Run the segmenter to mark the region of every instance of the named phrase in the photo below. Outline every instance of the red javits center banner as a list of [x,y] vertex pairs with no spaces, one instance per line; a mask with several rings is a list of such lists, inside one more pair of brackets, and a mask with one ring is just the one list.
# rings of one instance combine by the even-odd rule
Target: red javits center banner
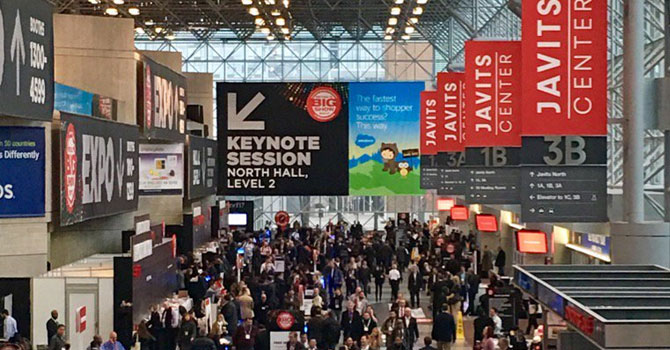
[[438,155],[436,159],[436,165],[439,170],[439,179],[437,189],[439,195],[465,195],[466,188],[465,174],[461,168],[465,162],[465,154],[464,150],[465,144],[465,73],[442,72],[437,74],[438,94],[438,103],[439,129]]
[[523,108],[523,134],[528,136],[561,135],[606,135],[607,113],[607,1],[565,0],[532,0],[524,3],[522,15],[522,40],[524,101]]
[[517,147],[521,146],[521,115],[520,111],[521,99],[521,43],[516,41],[468,41],[465,46],[466,54],[466,76],[465,83],[468,100],[466,104],[466,132],[468,136],[467,147],[508,146]]
[[438,91],[422,91],[420,95],[421,101],[421,138],[420,151],[421,155],[433,155],[437,154],[439,137],[438,120]]

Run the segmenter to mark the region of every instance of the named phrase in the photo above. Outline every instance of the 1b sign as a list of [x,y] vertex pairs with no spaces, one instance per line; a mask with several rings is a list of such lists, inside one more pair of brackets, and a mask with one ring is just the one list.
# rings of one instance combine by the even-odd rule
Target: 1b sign
[[0,176],[0,217],[37,217],[44,216],[45,188],[45,163],[44,159],[45,147],[45,132],[43,127],[0,127]]

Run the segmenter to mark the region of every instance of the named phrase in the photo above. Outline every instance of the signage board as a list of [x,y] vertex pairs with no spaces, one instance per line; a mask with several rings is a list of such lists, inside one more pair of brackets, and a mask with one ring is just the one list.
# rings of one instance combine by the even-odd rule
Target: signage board
[[476,226],[478,231],[483,232],[498,232],[498,223],[496,215],[486,214],[476,214],[475,219]]
[[184,176],[183,149],[183,144],[139,144],[139,191],[140,195],[177,195],[182,193]]
[[518,270],[515,270],[515,280],[519,287],[531,295],[535,297],[537,296],[537,284],[529,275]]
[[144,56],[138,63],[137,104],[137,119],[145,138],[177,142],[183,142],[186,129],[186,109],[187,105],[186,84],[186,78],[180,74]]
[[55,87],[54,108],[57,110],[75,114],[91,116],[111,120],[117,120],[118,108],[118,101],[112,98],[103,96],[85,91],[77,88],[58,83],[55,83]]
[[520,230],[516,232],[516,245],[517,249],[520,253],[541,254],[546,254],[548,251],[548,247],[546,233],[541,231],[531,230]]
[[235,225],[229,221],[228,224],[229,226],[240,229],[245,229],[250,232],[253,231],[254,223],[255,219],[254,214],[254,201],[228,201],[228,208],[230,215],[237,214],[241,214],[245,216],[246,225]]
[[91,219],[136,210],[138,205],[138,140],[139,136],[138,127],[90,117],[79,116],[61,112],[60,148],[60,226],[69,225]]
[[608,222],[607,212],[606,161],[606,137],[559,136],[546,136],[544,137],[524,137],[521,159],[523,166],[521,172],[521,218],[525,222]]
[[41,0],[28,1],[14,0],[0,0],[0,115],[47,121],[52,121],[54,102],[54,68],[53,27],[53,8],[47,1]]
[[437,191],[439,195],[465,195],[467,183],[467,174],[464,166],[466,163],[466,157],[465,152],[440,152],[436,159],[439,172],[439,186]]
[[450,215],[452,220],[457,221],[467,221],[469,217],[469,211],[468,207],[461,205],[456,205],[451,208]]
[[420,189],[437,189],[439,186],[439,169],[437,166],[437,159],[438,144],[440,141],[440,131],[438,127],[438,92],[434,91],[421,91],[421,116],[420,127],[421,125],[420,164],[421,174],[420,185]]
[[421,189],[438,189],[440,185],[440,169],[438,166],[439,162],[438,159],[441,155],[423,155],[423,153],[420,157],[420,167],[421,171],[420,186]]
[[420,95],[425,87],[425,82],[376,82],[372,83],[349,83],[349,104],[349,175],[350,195],[411,195],[424,193],[420,186],[420,177],[421,169],[418,151],[421,143],[420,130]]
[[565,301],[562,296],[551,290],[543,284],[537,284],[537,294],[538,300],[545,304],[547,306],[553,311],[562,316],[564,316]]
[[438,211],[448,211],[452,209],[455,204],[455,200],[452,198],[441,198],[437,200],[436,206]]
[[458,152],[464,150],[465,142],[465,74],[453,72],[441,72],[437,74],[438,94],[438,99],[441,108],[437,111],[441,114],[442,118],[438,135],[441,135],[438,152]]
[[45,210],[45,131],[43,127],[0,126],[0,170],[0,209],[0,217],[4,218],[13,217],[39,217],[44,216]]
[[465,86],[468,99],[465,105],[466,111],[466,131],[468,147],[506,146],[519,147],[521,144],[521,42],[517,41],[466,41],[465,46]]
[[466,188],[466,199],[474,203],[485,204],[520,204],[520,179],[519,156],[520,149],[517,147],[466,147],[466,158],[468,161],[464,169],[467,181]]
[[188,138],[187,168],[188,180],[187,192],[190,199],[198,198],[216,194],[218,178],[216,173],[217,169],[216,163],[218,146],[216,141],[190,135]]
[[349,190],[348,157],[349,100],[348,95],[348,84],[290,83],[218,83],[217,88],[219,155],[226,155],[225,160],[219,162],[219,174],[218,193],[228,195],[347,195]]
[[607,135],[607,51],[607,38],[608,6],[607,1],[553,0],[537,2],[522,9],[523,103],[522,108],[523,116],[522,135]]
[[604,235],[588,233],[580,233],[580,240],[579,244],[585,248],[598,253],[606,255],[610,255],[610,251],[611,241],[610,237]]

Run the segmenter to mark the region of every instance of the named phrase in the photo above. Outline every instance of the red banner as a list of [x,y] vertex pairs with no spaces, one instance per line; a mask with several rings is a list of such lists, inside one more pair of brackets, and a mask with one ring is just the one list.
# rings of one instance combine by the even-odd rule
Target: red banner
[[468,136],[467,147],[473,147],[502,146],[521,147],[521,43],[517,41],[468,41],[465,45],[465,80],[467,101],[466,106],[466,132]]
[[465,142],[465,97],[465,77],[464,73],[442,72],[437,74],[438,90],[438,101],[442,103],[439,109],[439,113],[443,118],[441,122],[440,137],[440,141],[438,145],[439,152],[456,152],[464,150]]
[[607,135],[607,1],[563,0],[533,0],[524,3],[522,16],[523,94],[523,123],[522,134],[530,136],[547,135]]
[[438,138],[439,138],[437,117],[438,100],[438,95],[437,91],[422,91],[420,95],[421,103],[421,120],[420,124],[421,128],[421,138],[420,153],[423,155],[435,155],[438,151]]

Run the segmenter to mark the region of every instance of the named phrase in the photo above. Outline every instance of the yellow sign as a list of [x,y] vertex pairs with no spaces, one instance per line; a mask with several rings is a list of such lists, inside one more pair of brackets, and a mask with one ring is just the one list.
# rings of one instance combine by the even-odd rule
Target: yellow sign
[[457,320],[456,339],[459,340],[463,340],[465,339],[464,328],[463,320],[463,316],[462,312],[458,312]]

